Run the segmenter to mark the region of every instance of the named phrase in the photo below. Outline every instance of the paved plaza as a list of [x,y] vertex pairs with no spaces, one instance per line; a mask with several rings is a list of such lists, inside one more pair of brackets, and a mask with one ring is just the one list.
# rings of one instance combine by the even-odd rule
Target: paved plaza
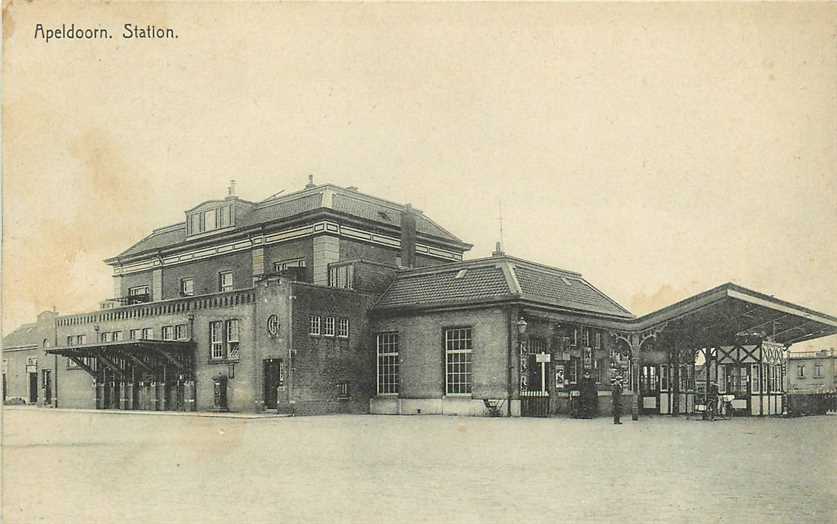
[[737,419],[713,423],[660,416],[614,426],[606,419],[504,419],[431,416],[335,416],[280,418],[233,418],[96,413],[26,408],[5,410],[3,417],[3,506],[5,523],[52,522],[56,523],[181,522],[270,523],[313,522],[553,522],[837,522],[837,453],[837,415],[791,419]]

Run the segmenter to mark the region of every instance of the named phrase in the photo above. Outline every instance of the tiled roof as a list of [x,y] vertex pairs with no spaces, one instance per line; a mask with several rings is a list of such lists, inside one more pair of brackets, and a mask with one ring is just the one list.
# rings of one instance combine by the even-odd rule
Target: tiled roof
[[[236,228],[243,228],[279,220],[287,219],[317,209],[331,209],[340,213],[400,229],[402,212],[406,210],[406,206],[367,195],[356,191],[326,184],[291,194],[269,199],[252,206],[252,210],[237,219]],[[187,240],[185,222],[156,230],[117,256],[124,257],[152,250],[161,249],[174,246]],[[431,220],[420,212],[416,211],[416,229],[419,234],[432,236],[448,241],[462,244],[464,249],[470,247],[460,239]],[[325,196],[326,191],[331,193],[330,203]]]
[[185,241],[186,237],[186,231],[185,222],[176,227],[169,227],[156,230],[150,235],[120,254],[119,256],[127,256],[146,251],[164,248]]
[[[389,205],[353,196],[355,195],[337,193],[333,198],[333,209],[344,213],[384,224],[401,227],[401,213],[405,210],[405,206]],[[416,232],[450,240],[461,241],[458,237],[436,224],[421,213],[416,213]]]
[[510,296],[511,292],[501,268],[492,265],[465,269],[458,267],[436,272],[411,274],[407,272],[399,275],[375,306],[382,308],[404,306],[467,302],[483,299]]
[[514,270],[524,296],[543,299],[568,307],[619,316],[631,317],[630,312],[595,288],[579,275],[569,274],[565,275],[552,271],[536,269],[520,265],[515,265]]
[[398,273],[393,283],[376,304],[375,309],[389,309],[412,306],[426,306],[476,302],[487,299],[506,297],[547,304],[557,307],[590,312],[629,319],[634,318],[631,313],[585,280],[580,274],[546,266],[507,256],[500,256],[432,267],[409,270]]

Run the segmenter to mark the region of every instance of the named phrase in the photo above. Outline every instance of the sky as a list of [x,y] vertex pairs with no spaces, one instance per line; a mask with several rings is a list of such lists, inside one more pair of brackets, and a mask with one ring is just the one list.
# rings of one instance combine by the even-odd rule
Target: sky
[[[579,272],[634,313],[640,315],[728,281],[837,316],[837,8],[832,4],[777,5],[431,4],[66,4],[14,2],[4,4],[3,205],[3,333],[53,307],[63,313],[92,310],[113,292],[109,268],[101,260],[117,254],[158,227],[182,221],[184,211],[202,201],[223,196],[233,178],[243,199],[260,200],[276,192],[300,190],[309,176],[418,207],[437,222],[474,245],[469,257],[488,256],[499,238],[499,210],[502,205],[504,248],[510,254]],[[110,29],[112,40],[45,40],[34,38],[36,23]],[[124,23],[175,28],[177,40],[122,40]],[[816,345],[837,345],[833,337]]]

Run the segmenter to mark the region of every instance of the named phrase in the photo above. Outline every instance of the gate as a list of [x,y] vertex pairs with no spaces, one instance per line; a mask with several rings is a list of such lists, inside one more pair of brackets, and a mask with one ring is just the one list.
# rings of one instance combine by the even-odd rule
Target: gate
[[521,416],[530,417],[549,417],[549,396],[548,392],[542,391],[520,391],[521,401]]

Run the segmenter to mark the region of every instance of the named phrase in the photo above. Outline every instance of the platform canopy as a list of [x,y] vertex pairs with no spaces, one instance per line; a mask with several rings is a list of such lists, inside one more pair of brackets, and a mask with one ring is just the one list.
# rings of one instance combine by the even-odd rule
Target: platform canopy
[[107,369],[121,380],[127,380],[136,373],[155,376],[165,369],[175,370],[177,374],[191,376],[193,372],[195,343],[191,341],[130,340],[126,341],[108,342],[50,348],[46,353],[64,356],[96,378],[100,370]]
[[694,347],[733,343],[741,339],[767,339],[786,346],[796,343],[827,336],[837,333],[837,318],[733,284],[728,283],[628,322],[630,331],[635,332],[668,335]]

